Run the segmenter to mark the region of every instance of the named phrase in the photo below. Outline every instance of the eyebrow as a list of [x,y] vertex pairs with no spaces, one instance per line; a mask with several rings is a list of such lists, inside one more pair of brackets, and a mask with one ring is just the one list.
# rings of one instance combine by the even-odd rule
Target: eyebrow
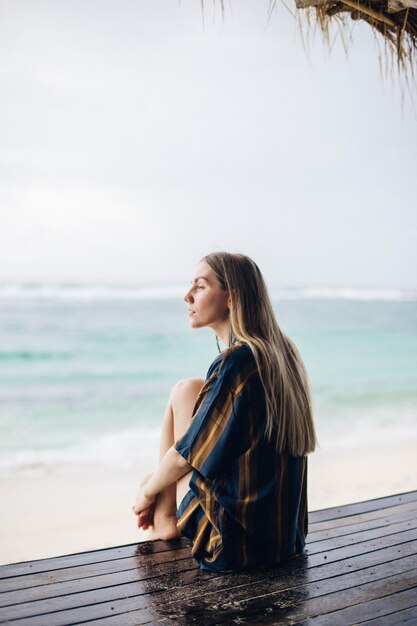
[[206,277],[202,276],[199,276],[190,281],[192,285],[194,282],[195,284],[198,280],[202,280],[200,279],[207,281],[205,282],[209,282],[209,281]]

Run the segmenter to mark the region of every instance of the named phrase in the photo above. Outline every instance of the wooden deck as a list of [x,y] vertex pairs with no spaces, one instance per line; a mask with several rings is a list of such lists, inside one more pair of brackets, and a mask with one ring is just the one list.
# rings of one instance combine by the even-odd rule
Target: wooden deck
[[332,625],[372,624],[380,626],[417,623],[417,491],[310,513],[310,529],[306,556],[272,569],[245,573],[221,575],[202,572],[190,556],[189,544],[184,539],[173,542],[149,542],[0,567],[0,623],[21,626],[60,626],[72,624],[87,624],[109,626],[135,626],[141,624],[182,625],[249,624],[254,625],[291,624]]

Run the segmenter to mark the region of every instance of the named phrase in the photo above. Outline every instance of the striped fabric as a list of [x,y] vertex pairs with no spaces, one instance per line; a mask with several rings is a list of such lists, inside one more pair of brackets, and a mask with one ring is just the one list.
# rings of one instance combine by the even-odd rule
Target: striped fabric
[[203,569],[222,571],[235,570],[250,566],[274,564],[303,552],[307,530],[307,457],[294,457],[287,453],[280,454],[264,435],[266,418],[264,394],[252,352],[247,344],[237,341],[231,348],[221,353],[212,364],[208,372],[206,381],[197,399],[192,422],[187,432],[174,446],[195,470],[190,481],[190,490],[183,499],[177,513],[179,530],[193,542],[192,553]]

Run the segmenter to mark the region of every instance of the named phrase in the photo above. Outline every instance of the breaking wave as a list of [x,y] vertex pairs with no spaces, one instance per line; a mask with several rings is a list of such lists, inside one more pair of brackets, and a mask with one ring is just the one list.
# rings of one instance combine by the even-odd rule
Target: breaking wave
[[[102,301],[172,299],[182,298],[186,290],[186,285],[102,285],[69,284],[25,283],[2,283],[0,287],[0,301],[77,301],[81,302]],[[309,286],[293,288],[271,288],[273,300],[343,300],[366,301],[383,301],[398,302],[417,301],[417,290],[410,290],[394,288],[324,287]]]

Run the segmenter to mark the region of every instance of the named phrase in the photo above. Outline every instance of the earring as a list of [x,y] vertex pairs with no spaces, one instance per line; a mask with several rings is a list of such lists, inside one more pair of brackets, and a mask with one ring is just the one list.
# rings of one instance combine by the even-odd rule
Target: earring
[[232,345],[233,338],[231,322],[230,317],[230,307],[227,311],[226,316],[228,318],[229,324],[229,330],[228,345],[229,349]]
[[216,341],[216,342],[219,354],[221,352],[221,348],[219,343],[219,339],[217,335],[217,334],[215,335]]

